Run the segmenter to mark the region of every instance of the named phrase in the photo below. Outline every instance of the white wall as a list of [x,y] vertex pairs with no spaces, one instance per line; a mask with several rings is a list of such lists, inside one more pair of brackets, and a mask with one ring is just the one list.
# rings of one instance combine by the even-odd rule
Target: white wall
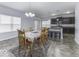
[[[4,6],[0,6],[0,14],[4,14],[12,16],[20,17],[24,14],[22,12],[9,8]],[[9,39],[17,36],[17,32],[13,31],[15,32],[12,32],[0,33],[0,41]],[[6,29],[6,28],[5,27],[5,29]]]
[[78,43],[79,45],[79,3],[78,3],[75,8],[75,39],[76,43]]

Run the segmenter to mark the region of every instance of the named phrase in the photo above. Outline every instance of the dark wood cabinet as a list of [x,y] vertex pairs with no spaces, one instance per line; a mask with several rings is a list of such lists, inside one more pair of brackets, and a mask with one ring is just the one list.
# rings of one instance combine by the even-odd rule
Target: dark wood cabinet
[[[59,21],[61,21],[63,25],[64,24],[75,24],[75,17],[62,17],[62,19],[61,17]],[[57,20],[56,19],[58,18],[52,18],[51,20],[51,24],[57,24]]]
[[[67,25],[66,24],[69,25],[75,25],[75,17],[62,17],[62,19],[61,17],[59,21],[61,21],[62,25],[65,25],[63,24]],[[75,32],[75,27],[74,26],[72,27],[65,27],[63,26],[63,32],[66,33],[74,34]],[[57,24],[57,20],[56,19],[58,18],[52,18],[51,21],[51,25],[55,25]],[[50,27],[52,28],[53,26]]]
[[63,33],[75,34],[75,28],[71,28],[68,27],[64,28],[63,29]]
[[52,18],[51,20],[51,24],[56,24],[57,23],[56,18]]
[[67,17],[66,19],[66,17],[62,19],[62,24],[75,24],[75,18],[73,17]]

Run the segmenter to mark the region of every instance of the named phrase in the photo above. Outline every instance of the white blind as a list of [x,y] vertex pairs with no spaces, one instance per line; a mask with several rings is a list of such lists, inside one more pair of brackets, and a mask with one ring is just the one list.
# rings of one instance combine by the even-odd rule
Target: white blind
[[0,15],[0,20],[1,24],[11,24],[11,16],[4,15]]
[[50,25],[50,20],[46,20],[48,21],[42,21],[42,27],[48,27],[49,29]]
[[17,31],[15,30],[20,29],[21,25],[21,18],[17,17],[13,17],[12,21],[13,20],[12,22],[13,26],[13,31]]
[[0,25],[0,33],[6,32],[10,32],[11,30],[11,26],[9,25]]
[[19,17],[17,17],[5,15],[0,14],[0,33],[6,32],[15,31],[18,29],[20,29],[21,25],[21,18]]
[[21,18],[17,17],[13,17],[13,24],[16,24],[20,25],[21,23]]

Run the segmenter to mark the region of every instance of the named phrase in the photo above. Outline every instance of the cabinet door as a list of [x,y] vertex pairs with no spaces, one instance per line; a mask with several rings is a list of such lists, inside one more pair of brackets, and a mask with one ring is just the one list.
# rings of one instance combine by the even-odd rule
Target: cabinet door
[[73,17],[66,17],[68,18],[63,18],[63,19],[62,23],[65,24],[75,24],[75,18]]
[[70,17],[69,20],[70,18],[69,23],[71,24],[75,24],[75,17]]
[[63,31],[64,33],[73,34],[75,33],[75,28],[69,28],[65,27],[67,28],[63,28]]
[[55,18],[53,19],[51,19],[51,24],[57,24],[57,22]]

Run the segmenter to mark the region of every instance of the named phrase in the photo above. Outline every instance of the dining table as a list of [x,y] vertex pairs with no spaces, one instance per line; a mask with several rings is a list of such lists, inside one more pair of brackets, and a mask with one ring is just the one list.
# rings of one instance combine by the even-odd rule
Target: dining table
[[28,40],[32,42],[30,50],[30,54],[32,57],[32,52],[34,40],[36,40],[39,36],[40,38],[40,35],[41,31],[35,31],[37,30],[33,31],[25,32],[25,36]]
[[39,37],[40,37],[40,35],[41,31],[35,31],[37,30],[33,31],[25,32],[25,37],[29,39],[28,40],[32,42]]

